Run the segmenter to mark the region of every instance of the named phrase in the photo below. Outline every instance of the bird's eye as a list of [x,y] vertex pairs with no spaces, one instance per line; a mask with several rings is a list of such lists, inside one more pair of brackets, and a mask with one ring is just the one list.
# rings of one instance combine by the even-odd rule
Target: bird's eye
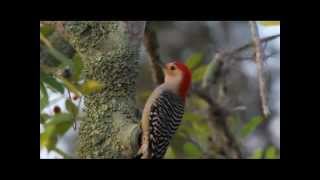
[[171,66],[170,69],[171,70],[175,70],[175,66]]

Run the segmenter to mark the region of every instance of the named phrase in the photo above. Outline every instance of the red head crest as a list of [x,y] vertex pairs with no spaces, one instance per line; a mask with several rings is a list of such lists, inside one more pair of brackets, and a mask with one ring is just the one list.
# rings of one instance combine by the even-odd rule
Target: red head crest
[[191,84],[192,73],[191,72],[189,68],[184,64],[178,61],[177,61],[172,62],[176,64],[176,65],[182,72],[183,73],[182,78],[180,85],[179,90],[180,95],[185,98],[186,97]]

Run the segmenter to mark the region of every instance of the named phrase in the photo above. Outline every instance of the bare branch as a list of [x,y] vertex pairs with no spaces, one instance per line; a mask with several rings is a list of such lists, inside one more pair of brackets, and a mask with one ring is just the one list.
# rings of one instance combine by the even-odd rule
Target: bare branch
[[[232,50],[224,52],[227,54],[231,56],[232,56],[245,50],[253,46],[254,46],[254,42],[250,42],[242,46]],[[273,40],[281,36],[279,35],[281,34],[276,34],[278,35],[274,35],[259,39],[259,36],[258,38],[260,42],[260,44],[268,42]]]
[[270,115],[270,111],[267,102],[266,89],[265,80],[263,76],[263,53],[261,49],[261,41],[259,37],[259,34],[257,25],[255,21],[249,21],[252,35],[252,37],[256,53],[256,58],[257,72],[259,87],[259,91],[261,102],[262,113],[264,118],[266,118]]
[[214,132],[210,138],[211,140],[209,141],[212,147],[214,147],[215,151],[217,151],[217,155],[223,155],[224,157],[238,159],[236,158],[241,158],[242,156],[240,148],[236,139],[231,132],[227,124],[227,119],[230,114],[230,113],[227,109],[223,107],[211,97],[205,89],[201,89],[194,87],[193,92],[198,96],[206,101],[209,105],[209,119],[208,124],[213,130],[214,128]]
[[[214,149],[218,149],[217,155],[222,155],[229,158],[241,158],[242,156],[241,151],[236,139],[231,132],[227,124],[227,118],[231,113],[227,109],[223,107],[211,97],[208,90],[214,85],[215,85],[222,73],[222,69],[225,62],[227,62],[232,59],[235,60],[241,60],[245,58],[236,57],[239,53],[252,47],[255,47],[253,41],[234,49],[217,52],[212,60],[208,65],[207,71],[204,76],[202,83],[201,88],[193,87],[193,92],[208,103],[210,107],[209,110],[209,126],[215,130],[215,132],[212,136],[211,141],[212,146]],[[279,37],[280,34],[259,39],[261,43],[266,43]]]
[[155,30],[153,29],[152,24],[151,22],[147,22],[144,36],[144,44],[147,51],[149,55],[149,58],[153,73],[152,72],[154,81],[158,85],[164,82],[164,76],[161,68],[157,62],[160,62],[160,55],[158,51],[159,46]]
[[225,54],[223,53],[217,52],[214,57],[208,65],[207,71],[206,72],[202,81],[202,85],[201,85],[203,89],[209,88],[209,85],[211,85],[215,84],[217,80],[221,74],[221,70],[223,65]]

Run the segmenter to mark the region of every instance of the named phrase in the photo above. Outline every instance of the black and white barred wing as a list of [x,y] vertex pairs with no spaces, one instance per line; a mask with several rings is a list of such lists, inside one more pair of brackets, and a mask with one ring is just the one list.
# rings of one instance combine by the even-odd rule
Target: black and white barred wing
[[181,122],[182,117],[184,112],[184,103],[182,99],[178,96],[170,92],[166,91],[161,93],[159,97],[156,99],[154,104],[152,104],[149,118],[150,124],[150,152],[152,158],[162,158],[165,154],[168,147],[171,139],[177,130]]

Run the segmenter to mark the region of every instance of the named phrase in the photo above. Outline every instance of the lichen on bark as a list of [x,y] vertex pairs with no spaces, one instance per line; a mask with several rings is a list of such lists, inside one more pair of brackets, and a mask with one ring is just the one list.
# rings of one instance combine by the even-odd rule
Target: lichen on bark
[[97,22],[91,21],[83,21],[73,22],[72,21],[64,23],[64,28],[67,38],[70,43],[82,57],[84,61],[84,75],[85,79],[96,80],[103,84],[102,90],[96,93],[85,96],[85,110],[88,116],[80,121],[78,154],[80,158],[129,158],[133,157],[137,150],[137,139],[139,133],[138,120],[135,115],[136,109],[135,102],[136,80],[138,72],[138,56],[140,43],[131,44],[130,31],[124,22],[107,22],[101,21]]

